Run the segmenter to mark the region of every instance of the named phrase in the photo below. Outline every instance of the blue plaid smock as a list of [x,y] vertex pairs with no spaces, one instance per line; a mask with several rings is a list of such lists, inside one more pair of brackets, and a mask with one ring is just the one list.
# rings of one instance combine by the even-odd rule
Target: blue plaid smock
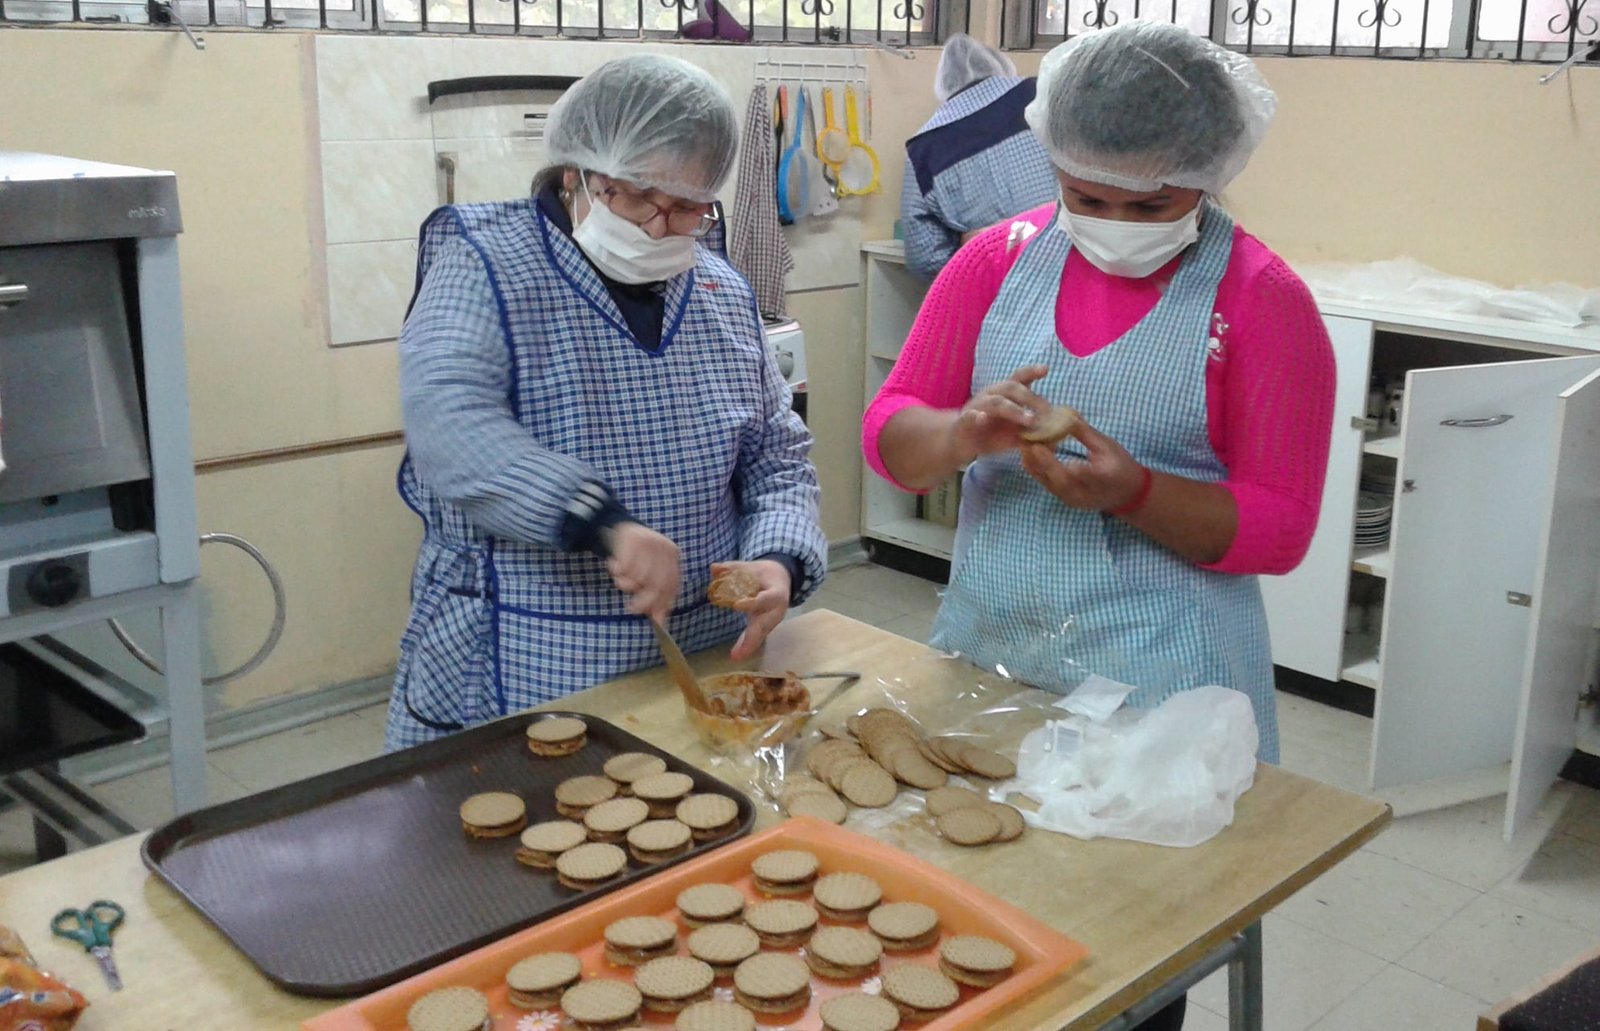
[[[965,476],[951,579],[936,620],[932,642],[1037,687],[1068,693],[1092,673],[1135,687],[1128,704],[1148,709],[1181,690],[1216,684],[1243,691],[1251,700],[1258,727],[1260,760],[1276,764],[1279,755],[1273,674],[1265,613],[1257,578],[1203,570],[1112,515],[1068,508],[1025,472],[1016,451],[981,457]],[[1228,473],[1209,441],[1205,379],[1210,324],[1217,289],[1231,255],[1233,222],[1220,207],[1206,206],[1199,237],[1153,310],[1123,337],[1086,357],[1072,356],[1056,335],[1056,300],[1071,242],[1055,220],[1031,240],[1008,275],[980,330],[972,385],[974,394],[1030,364],[1047,364],[1049,371],[1032,389],[1054,404],[1068,404],[1150,469],[1206,482],[1220,482]],[[1082,446],[1069,436],[1059,453],[1082,457]]]
[[729,641],[742,631],[744,616],[706,603],[710,563],[783,552],[802,561],[807,593],[824,579],[826,541],[818,525],[819,486],[808,456],[812,438],[790,406],[790,393],[764,342],[750,287],[723,259],[700,247],[695,268],[667,282],[662,344],[653,352],[636,343],[598,275],[571,240],[528,200],[441,208],[424,223],[419,249],[418,288],[399,343],[408,452],[398,475],[401,495],[426,523],[412,582],[412,610],[402,641],[386,736],[388,750],[414,745],[659,663],[659,652],[646,619],[629,614],[600,557],[561,550],[557,542],[570,502],[588,483],[604,483],[635,518],[672,539],[682,551],[684,580],[670,629],[687,652]]

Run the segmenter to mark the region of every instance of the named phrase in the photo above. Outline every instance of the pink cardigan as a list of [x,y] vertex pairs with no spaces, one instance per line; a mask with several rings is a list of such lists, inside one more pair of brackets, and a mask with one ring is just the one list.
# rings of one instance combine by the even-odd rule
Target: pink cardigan
[[[1254,237],[1236,228],[1231,260],[1218,289],[1206,383],[1209,439],[1229,474],[1222,484],[1237,500],[1238,530],[1228,552],[1209,569],[1236,574],[1271,574],[1291,571],[1304,556],[1317,523],[1329,447],[1336,367],[1326,329],[1308,289],[1286,264]],[[905,406],[957,409],[970,399],[975,350],[983,320],[1022,247],[1010,244],[1014,222],[987,229],[957,254],[934,282],[889,378],[865,412],[862,443],[866,460],[877,473],[894,483],[879,453],[878,440],[885,425]],[[1083,358],[1119,339],[1152,309],[1178,261],[1142,281],[1106,275],[1073,251],[1064,270],[1055,313],[1058,337],[1071,354]],[[1042,229],[1054,213],[1049,204],[1018,218]]]

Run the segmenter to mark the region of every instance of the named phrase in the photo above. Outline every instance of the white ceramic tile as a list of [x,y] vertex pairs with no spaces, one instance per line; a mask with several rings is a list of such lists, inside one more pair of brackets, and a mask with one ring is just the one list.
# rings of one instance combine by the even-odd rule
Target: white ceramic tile
[[1370,794],[1367,766],[1364,758],[1334,754],[1306,743],[1304,738],[1286,729],[1280,735],[1280,762],[1283,768],[1300,775],[1353,793]]
[[1491,1004],[1536,981],[1594,947],[1594,935],[1562,922],[1524,909],[1490,893],[1477,898],[1401,960],[1402,967]]
[[[1380,959],[1313,930],[1271,914],[1264,920],[1264,1026],[1275,1031],[1305,1031],[1378,973],[1385,963]],[[1227,980],[1225,967],[1195,987],[1190,994],[1192,1001],[1214,1012],[1227,1012]]]
[[1219,1015],[1196,1004],[1192,997],[1188,1002],[1183,1025],[1183,1031],[1229,1031],[1229,1023],[1225,1016]]
[[899,616],[887,622],[882,628],[889,632],[923,644],[927,644],[931,634],[936,614],[932,609],[919,612],[914,612]]
[[396,141],[332,142],[322,144],[322,174],[327,244],[414,239],[421,221],[439,202],[433,142],[425,140]]
[[1277,696],[1280,726],[1286,730],[1291,729],[1308,744],[1323,751],[1339,755],[1365,756],[1371,748],[1372,719],[1285,692],[1279,692]]
[[450,57],[450,41],[441,39],[370,36],[316,35],[314,41],[316,57],[319,115],[322,141],[427,140],[431,135],[427,87],[429,82],[447,77]]
[[381,723],[352,714],[343,715],[213,752],[211,758],[212,764],[253,791],[261,791],[324,773],[381,755],[384,728]]
[[1558,825],[1558,831],[1585,841],[1600,843],[1600,791],[1573,785],[1570,802],[1566,808]]
[[0,813],[0,876],[33,865],[36,861],[32,816],[28,810],[18,805]]
[[1470,1031],[1485,1006],[1480,1000],[1391,964],[1312,1027],[1316,1031]]
[[455,198],[457,203],[519,199],[530,195],[533,175],[546,164],[543,142],[522,138],[487,139],[482,137],[440,140],[439,153],[452,155],[456,163]]
[[1346,859],[1282,905],[1277,912],[1288,919],[1384,959],[1396,962],[1479,895],[1477,891],[1376,853],[1359,852]]
[[[151,829],[170,820],[174,815],[170,768],[164,765],[92,786],[91,793],[109,808],[141,830]],[[244,797],[252,790],[232,777],[208,758],[207,783],[207,802],[212,805]]]
[[530,113],[547,113],[559,95],[558,91],[540,90],[478,92],[441,97],[431,106],[432,138],[437,140],[467,138],[508,138],[525,134],[527,130],[526,115]]
[[826,609],[848,617],[880,628],[903,614],[857,598],[839,591],[828,592],[826,587],[796,612],[801,613],[818,609]]
[[396,241],[329,246],[327,253],[330,328],[331,342],[336,345],[395,339],[399,333],[415,281],[416,247],[412,241]]
[[1536,821],[1510,844],[1501,839],[1504,814],[1504,797],[1394,819],[1365,849],[1403,862],[1480,891],[1488,891],[1528,861],[1544,839],[1553,820],[1547,817]]
[[1600,937],[1600,843],[1556,833],[1548,838],[1523,869],[1514,873],[1494,889],[1491,894],[1530,911],[1558,919]]
[[896,615],[932,610],[938,608],[941,586],[931,581],[880,566],[865,564],[840,571],[829,578],[829,584],[844,593],[891,611]]

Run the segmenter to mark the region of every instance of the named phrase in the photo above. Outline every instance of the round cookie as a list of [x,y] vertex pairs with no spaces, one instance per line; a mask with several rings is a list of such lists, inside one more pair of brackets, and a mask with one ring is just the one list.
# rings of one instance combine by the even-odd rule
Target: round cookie
[[802,895],[809,891],[818,874],[819,860],[813,853],[800,850],[780,850],[759,855],[752,863],[751,869],[756,889],[767,895]]
[[898,792],[898,786],[894,777],[882,767],[875,764],[856,764],[842,775],[839,785],[840,794],[854,805],[865,808],[882,808],[893,802]]
[[1016,776],[1016,767],[1013,761],[996,752],[970,745],[963,745],[956,750],[956,758],[967,770],[978,776],[994,780],[1004,780]]
[[657,819],[674,818],[678,804],[692,792],[694,785],[693,779],[688,774],[672,771],[654,774],[635,781],[632,786],[634,794],[648,803],[651,817]]
[[628,831],[649,819],[649,806],[638,798],[614,798],[595,805],[588,809],[583,816],[583,822],[591,841],[618,843],[625,839]]
[[557,1006],[563,993],[581,979],[582,965],[578,956],[564,952],[550,952],[527,957],[513,966],[506,976],[509,1002],[522,1009],[547,1009]]
[[710,965],[715,975],[720,978],[732,976],[738,965],[761,950],[760,937],[749,927],[739,924],[726,923],[705,925],[691,932],[686,940],[686,946],[690,955]]
[[696,884],[677,895],[676,905],[687,926],[694,928],[712,924],[737,920],[742,914],[746,905],[746,899],[743,893],[730,885],[714,883]]
[[772,948],[785,949],[803,945],[816,929],[818,914],[814,908],[802,902],[791,900],[778,900],[758,903],[747,908],[744,921],[759,937],[763,944]]
[[482,1031],[490,1026],[489,1000],[480,991],[466,987],[451,987],[430,992],[418,999],[407,1012],[407,1024],[410,1031]]
[[848,815],[848,809],[844,801],[830,792],[825,795],[818,792],[806,792],[793,797],[785,806],[788,815],[794,817],[810,816],[835,824],[843,824]]
[[755,1018],[749,1011],[734,1003],[721,1001],[697,1002],[680,1013],[674,1025],[675,1031],[755,1031],[756,1025]]
[[956,1003],[959,998],[959,988],[953,981],[937,970],[914,963],[907,963],[895,967],[886,972],[882,980],[882,995],[896,1006],[904,1019],[919,1023],[933,1020]]
[[677,1013],[691,1004],[710,998],[714,977],[713,969],[705,962],[690,957],[669,956],[648,961],[635,972],[634,985],[643,997],[643,1008],[658,1013]]
[[625,752],[612,756],[603,764],[603,773],[618,784],[620,793],[625,795],[630,793],[630,786],[637,780],[663,772],[667,769],[667,762],[658,756],[637,752]]
[[1025,829],[1026,823],[1022,813],[1010,804],[990,802],[987,808],[999,819],[1001,826],[1000,834],[993,840],[997,843],[1009,842],[1021,836]]
[[864,921],[870,911],[882,901],[882,891],[877,881],[863,874],[847,872],[840,872],[821,877],[813,887],[813,901],[822,917],[841,922],[854,923]]
[[948,938],[941,944],[939,968],[947,976],[959,983],[978,988],[988,988],[1000,983],[1010,976],[1016,960],[1016,952],[1001,942],[982,936],[965,935]]
[[1000,818],[985,805],[980,807],[963,807],[947,812],[937,818],[937,827],[941,835],[953,843],[964,846],[973,846],[985,844],[995,840],[1000,834],[1002,829]]
[[901,1020],[899,1011],[893,1003],[880,997],[857,992],[831,998],[822,1004],[819,1011],[823,1024],[824,1031],[895,1031]]
[[681,801],[675,809],[675,818],[690,827],[696,841],[714,840],[733,832],[738,821],[738,805],[733,799],[723,795],[709,793],[691,794]]
[[510,836],[519,832],[526,826],[526,803],[517,795],[506,792],[489,792],[472,795],[459,806],[459,814],[465,834],[475,838],[494,838]]
[[822,977],[843,980],[865,978],[876,969],[884,951],[881,942],[872,934],[852,928],[832,926],[820,928],[812,936],[806,945],[806,962],[813,971]]
[[623,850],[615,845],[600,843],[586,843],[564,853],[556,860],[556,869],[560,883],[572,889],[582,891],[604,884],[619,875],[626,867],[627,857]]
[[619,919],[604,929],[605,955],[608,961],[617,966],[638,966],[659,958],[673,955],[676,951],[677,928],[674,922],[662,918],[649,916],[636,916]]
[[638,861],[647,865],[655,865],[686,854],[692,846],[692,833],[687,826],[675,820],[651,820],[632,827],[627,833],[626,838],[629,852]]
[[561,815],[580,821],[589,808],[616,797],[618,790],[617,784],[608,777],[585,775],[562,781],[555,789],[556,808]]
[[586,745],[586,725],[583,720],[573,717],[549,717],[536,720],[529,724],[526,733],[529,748],[535,755],[550,758],[574,754]]
[[948,786],[928,792],[925,799],[926,810],[930,816],[937,818],[957,808],[982,806],[987,804],[987,800],[976,792],[959,786]]
[[726,608],[736,608],[739,603],[755,599],[761,593],[761,580],[753,573],[744,569],[733,569],[723,568],[713,575],[706,597],[715,605]]
[[560,1008],[584,1031],[618,1031],[637,1022],[643,1001],[640,992],[629,982],[612,979],[594,979],[581,982],[566,991],[561,997]]
[[811,997],[810,971],[804,962],[793,956],[777,953],[764,953],[751,957],[738,967],[734,978],[735,1000],[741,1005],[757,1013],[770,1014],[787,1013],[805,1006]]
[[560,855],[587,841],[587,831],[581,824],[567,819],[543,822],[526,828],[522,833],[516,855],[517,861],[529,866],[546,869],[554,867]]
[[1033,424],[1019,432],[1018,436],[1025,441],[1053,446],[1072,434],[1082,421],[1080,415],[1073,408],[1062,405],[1053,405],[1046,413],[1037,416]]
[[912,902],[898,902],[881,905],[873,909],[868,916],[868,926],[890,952],[909,952],[927,948],[939,939],[939,919],[937,913],[928,906]]

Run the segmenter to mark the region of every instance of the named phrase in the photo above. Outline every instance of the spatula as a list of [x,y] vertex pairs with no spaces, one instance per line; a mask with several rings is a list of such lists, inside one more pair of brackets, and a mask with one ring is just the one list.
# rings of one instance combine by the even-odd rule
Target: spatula
[[670,633],[660,622],[650,620],[652,627],[669,671],[689,706],[703,712],[709,712],[709,705],[697,679]]

